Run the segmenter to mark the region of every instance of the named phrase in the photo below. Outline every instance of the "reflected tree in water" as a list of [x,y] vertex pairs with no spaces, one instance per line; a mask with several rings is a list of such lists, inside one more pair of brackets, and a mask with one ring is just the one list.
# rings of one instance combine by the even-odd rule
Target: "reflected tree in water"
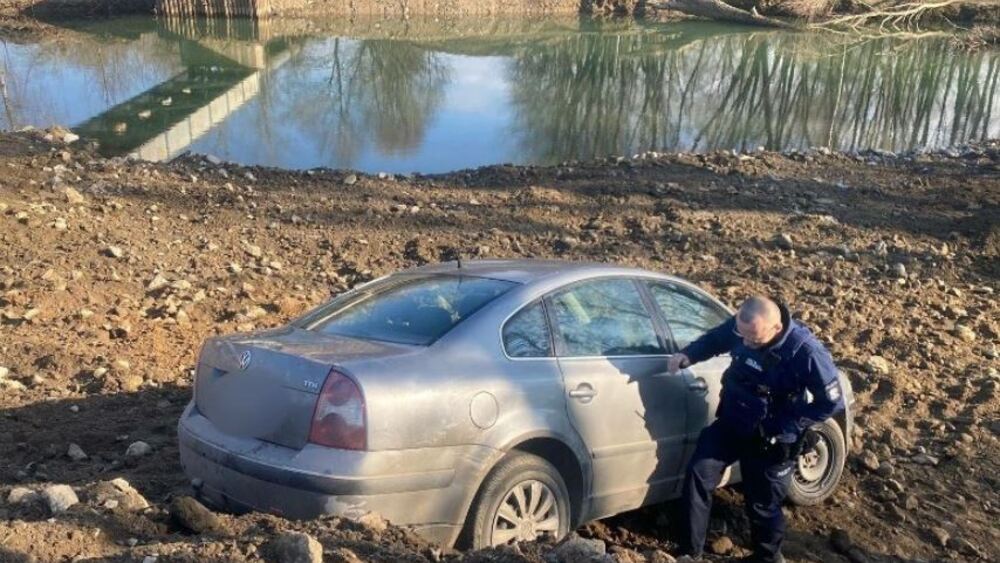
[[0,128],[10,129],[32,123],[57,123],[68,124],[85,117],[87,111],[75,116],[71,108],[51,106],[48,91],[66,86],[62,81],[69,76],[80,77],[80,83],[89,84],[105,107],[117,104],[135,93],[131,90],[138,83],[155,84],[179,71],[176,42],[166,41],[149,31],[125,37],[108,34],[98,34],[81,37],[69,36],[27,45],[3,41],[0,50],[0,69],[5,87],[3,94],[5,110],[0,118]]
[[289,109],[282,117],[298,124],[301,128],[322,141],[324,150],[333,152],[338,165],[348,165],[356,159],[363,149],[363,140],[371,138],[383,152],[402,153],[418,148],[423,141],[429,123],[443,101],[445,88],[449,80],[448,68],[439,55],[407,42],[384,40],[362,40],[335,39],[307,44],[295,64],[289,65],[285,79],[300,84],[311,84],[313,88],[274,89],[273,95],[286,98],[289,103],[279,105]]
[[916,146],[951,144],[1000,134],[997,93],[999,54],[988,52],[956,58],[945,40],[899,41],[886,39],[851,42],[800,34],[765,33],[697,36],[639,30],[607,34],[583,34],[523,47],[510,66],[517,116],[516,131],[523,132],[523,146],[543,160],[556,161],[572,156],[586,158],[652,149],[697,150],[720,148],[753,149],[759,146],[776,149],[824,145],[844,149],[875,147],[894,150]]

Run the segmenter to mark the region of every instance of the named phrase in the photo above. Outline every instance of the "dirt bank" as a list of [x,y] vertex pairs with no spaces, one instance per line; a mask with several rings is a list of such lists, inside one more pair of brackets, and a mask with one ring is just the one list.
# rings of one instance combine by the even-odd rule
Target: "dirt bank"
[[[195,534],[169,516],[170,501],[190,491],[178,465],[174,425],[190,394],[191,372],[199,342],[208,335],[274,326],[358,282],[408,266],[455,257],[552,257],[616,262],[684,275],[733,303],[754,290],[780,294],[830,346],[858,392],[860,430],[845,482],[829,503],[812,509],[790,509],[790,560],[986,559],[996,556],[1000,510],[1000,309],[996,293],[1000,286],[1000,143],[926,155],[726,153],[666,155],[540,168],[499,166],[432,177],[367,176],[324,170],[297,172],[213,164],[197,156],[169,165],[99,159],[83,146],[46,143],[39,133],[0,134],[0,489],[0,561],[137,561],[154,554],[162,561],[251,561],[266,557],[278,532],[295,528],[316,536],[331,560],[351,560],[343,549],[374,561],[433,561],[441,555],[418,539],[374,521],[294,523],[267,516],[222,517]],[[675,507],[668,504],[589,525],[579,533],[605,541],[618,561],[668,560],[653,553],[674,551]],[[728,536],[739,550],[749,542],[736,490],[717,506],[713,537]],[[80,502],[55,515],[31,494],[54,484],[70,484]],[[537,561],[548,546],[527,546],[519,551],[466,555],[465,561]],[[136,491],[104,482],[121,477]]]
[[[49,36],[61,33],[60,22],[65,20],[155,14],[185,18],[197,15],[217,17],[245,17],[252,13],[261,14],[263,20],[309,22],[331,20],[334,28],[345,21],[383,19],[389,25],[409,25],[411,18],[419,17],[452,19],[474,17],[486,18],[593,15],[598,16],[633,16],[669,20],[689,18],[680,12],[646,9],[651,2],[643,0],[290,0],[164,0],[159,4],[154,0],[0,0],[0,36]],[[854,13],[866,9],[864,3],[785,0],[738,0],[729,3],[748,10],[756,9],[767,15],[801,20],[822,18],[834,14]],[[944,26],[950,30],[979,27],[991,30],[1000,24],[1000,5],[992,0],[963,0],[924,17],[921,23],[927,26]]]
[[380,17],[395,20],[418,16],[453,18],[474,16],[478,17],[560,15],[575,15],[588,10],[588,2],[578,0],[274,0],[115,0],[0,0],[0,31],[17,32],[51,33],[58,31],[49,25],[63,20],[86,18],[103,18],[131,15],[151,15],[155,13],[169,17],[209,16],[214,17],[249,17],[255,14],[263,19],[289,17],[309,19],[322,17],[342,19]]

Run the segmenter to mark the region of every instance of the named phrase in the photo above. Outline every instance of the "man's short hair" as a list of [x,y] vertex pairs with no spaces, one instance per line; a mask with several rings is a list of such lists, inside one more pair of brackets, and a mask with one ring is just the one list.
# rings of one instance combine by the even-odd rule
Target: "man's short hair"
[[780,315],[780,311],[776,303],[769,298],[762,296],[753,296],[746,300],[741,306],[738,315],[740,321],[746,323],[752,323],[756,319],[760,317],[769,322],[776,315]]

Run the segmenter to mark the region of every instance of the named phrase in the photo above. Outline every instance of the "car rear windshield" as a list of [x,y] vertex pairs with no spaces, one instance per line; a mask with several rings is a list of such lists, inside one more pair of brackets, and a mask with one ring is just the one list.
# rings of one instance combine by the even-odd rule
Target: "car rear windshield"
[[397,275],[367,286],[336,299],[307,317],[305,327],[322,333],[407,344],[430,345],[466,318],[516,285],[512,282],[483,278],[453,275]]

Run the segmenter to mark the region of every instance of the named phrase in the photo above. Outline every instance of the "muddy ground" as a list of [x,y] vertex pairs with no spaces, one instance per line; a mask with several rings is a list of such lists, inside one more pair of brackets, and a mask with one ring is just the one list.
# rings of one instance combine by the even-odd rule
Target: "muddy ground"
[[[778,293],[827,342],[858,393],[858,430],[844,481],[833,498],[819,508],[788,508],[791,532],[786,551],[791,561],[995,560],[1000,542],[1000,329],[1000,142],[929,154],[750,153],[673,154],[536,168],[497,166],[433,177],[372,176],[320,169],[300,172],[237,166],[193,156],[167,165],[98,158],[81,140],[67,146],[58,131],[0,134],[0,561],[247,561],[274,558],[273,541],[284,530],[304,530],[321,541],[327,560],[425,561],[443,558],[470,561],[539,561],[552,547],[543,544],[476,554],[441,553],[400,529],[335,519],[300,524],[268,516],[202,515],[209,524],[171,519],[171,503],[190,492],[179,465],[174,425],[189,396],[196,351],[205,336],[271,327],[359,282],[408,266],[463,257],[547,257],[615,262],[678,274],[701,284],[733,305],[752,292]],[[602,540],[617,561],[667,561],[676,550],[677,506],[669,503],[584,526],[579,535]],[[721,493],[712,526],[719,551],[738,556],[749,543],[738,489]],[[34,494],[56,484],[69,485],[79,502],[59,512],[65,488],[40,499]]]

